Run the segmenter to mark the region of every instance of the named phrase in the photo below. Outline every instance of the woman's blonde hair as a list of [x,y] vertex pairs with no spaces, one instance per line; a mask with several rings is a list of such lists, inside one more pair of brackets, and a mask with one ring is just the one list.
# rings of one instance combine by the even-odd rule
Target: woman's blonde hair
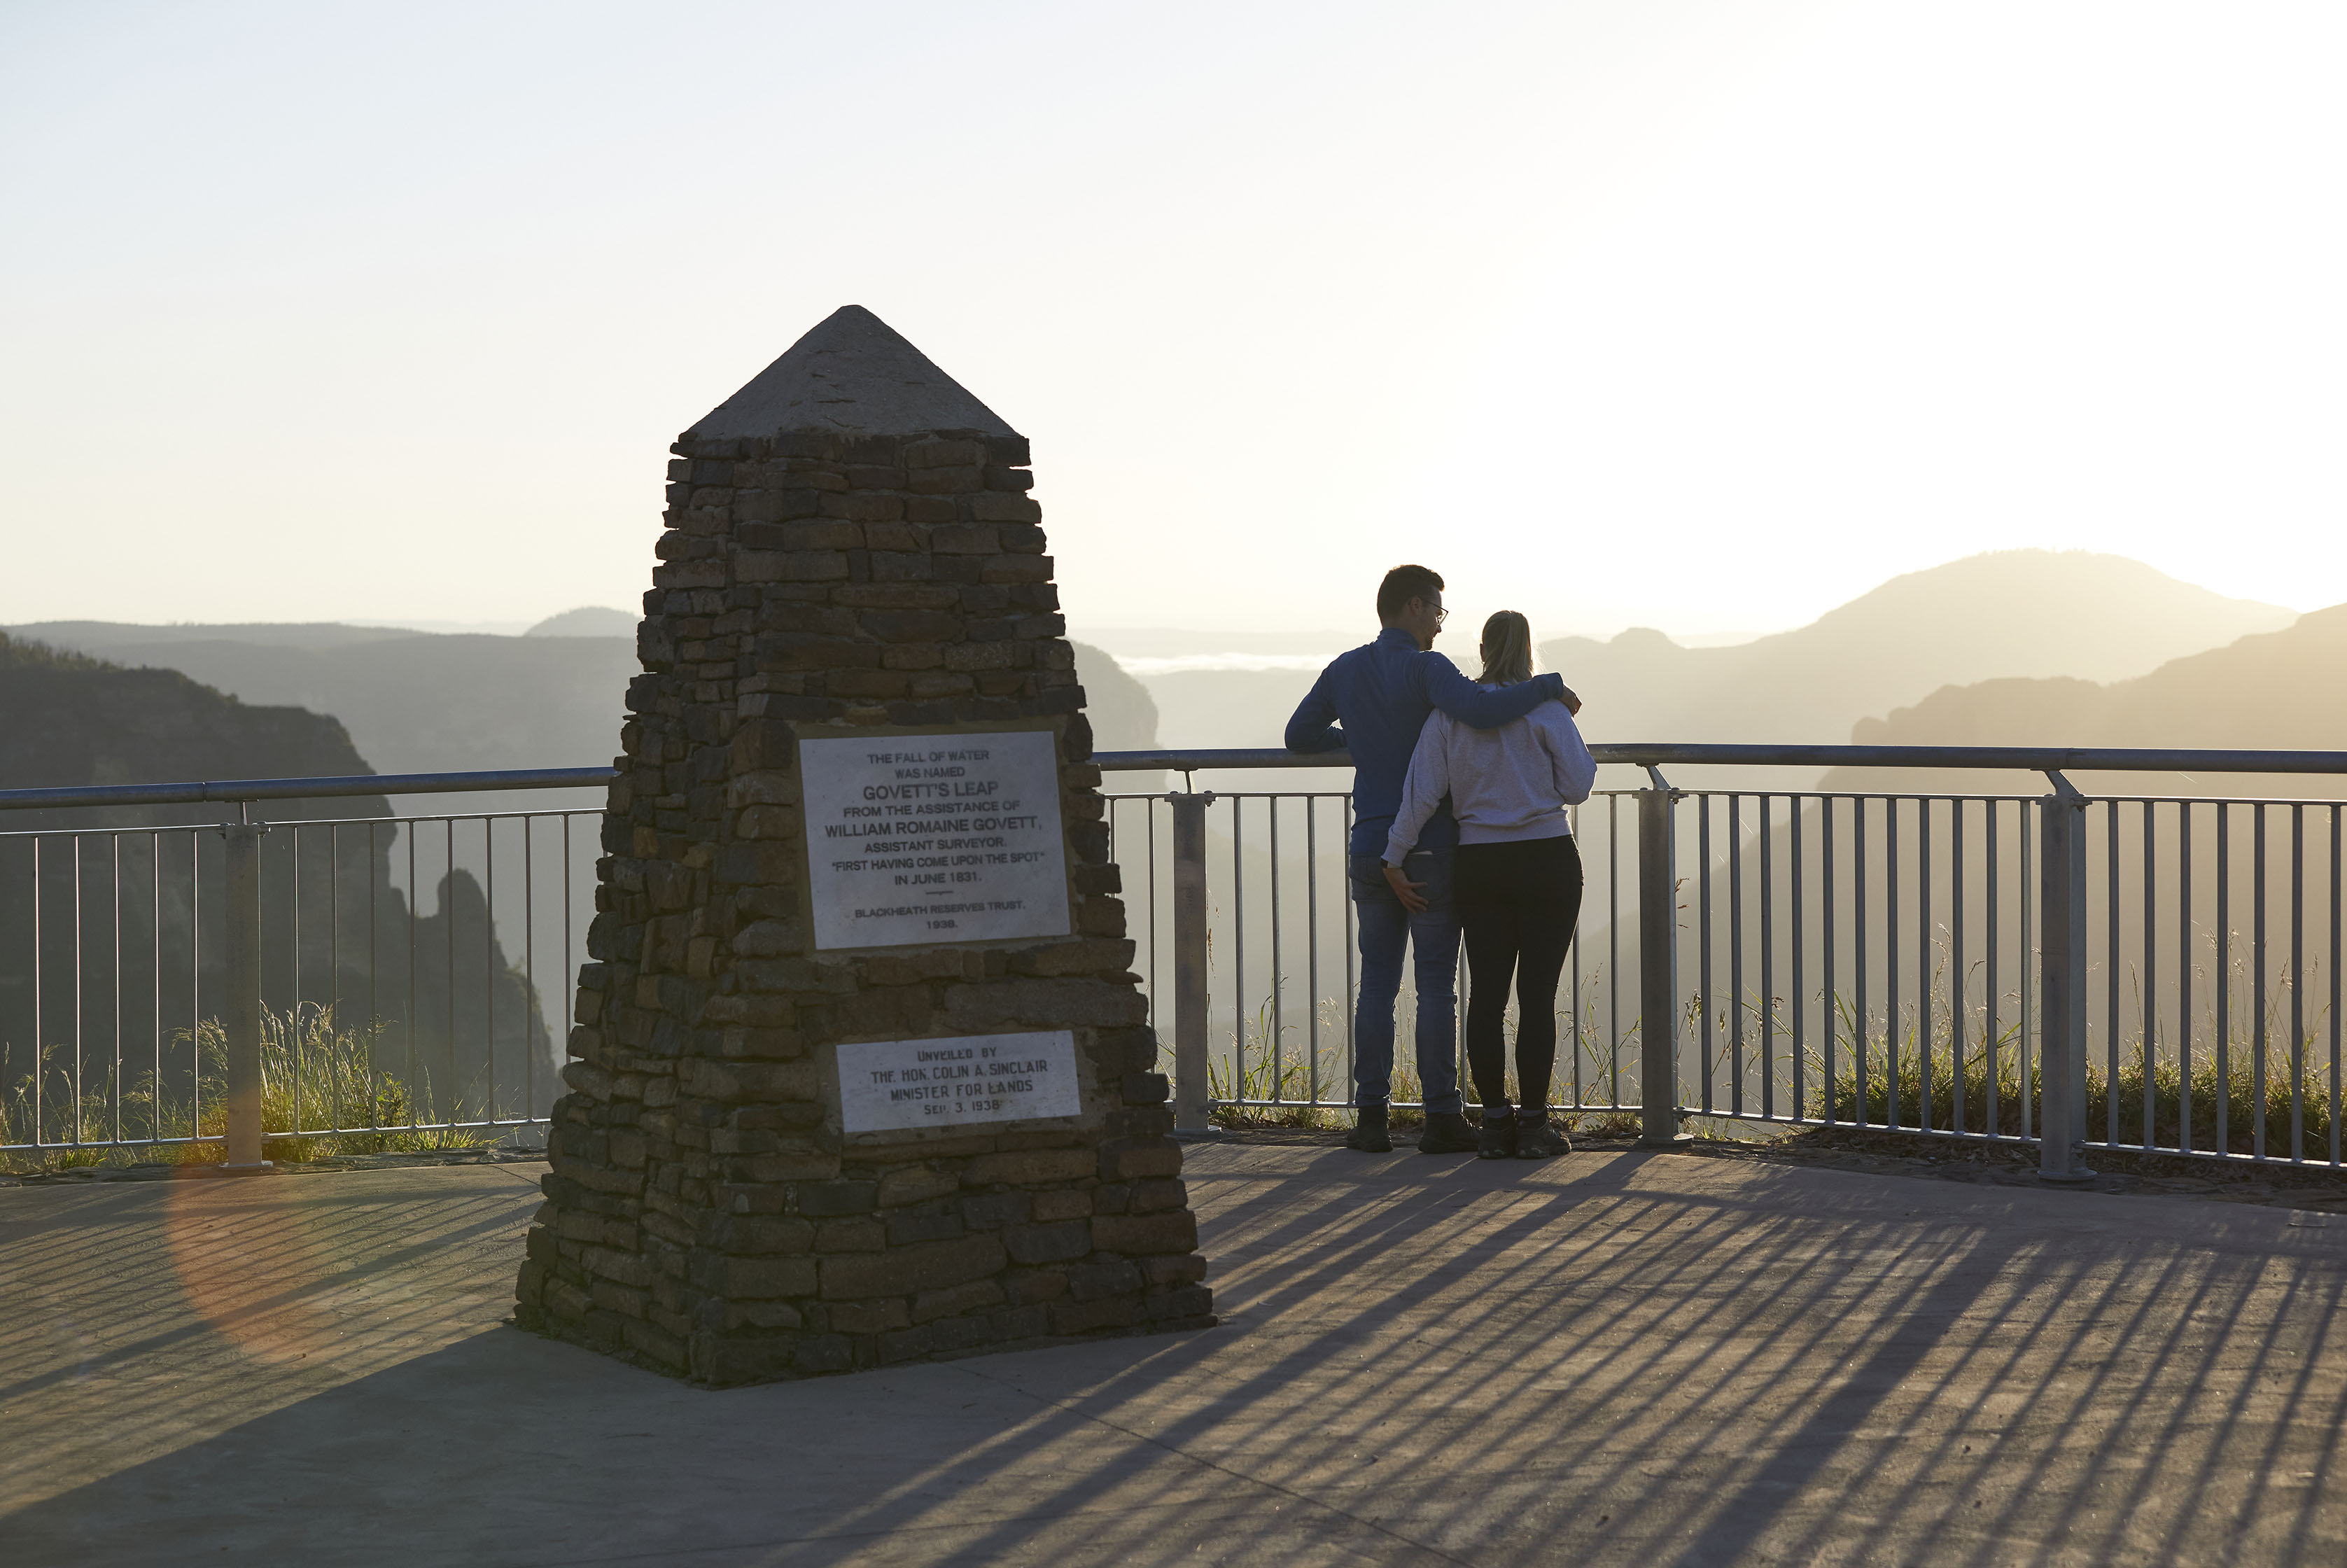
[[1480,679],[1482,683],[1506,685],[1530,680],[1532,673],[1532,651],[1528,620],[1522,612],[1501,610],[1489,617],[1482,629],[1481,649],[1484,663]]

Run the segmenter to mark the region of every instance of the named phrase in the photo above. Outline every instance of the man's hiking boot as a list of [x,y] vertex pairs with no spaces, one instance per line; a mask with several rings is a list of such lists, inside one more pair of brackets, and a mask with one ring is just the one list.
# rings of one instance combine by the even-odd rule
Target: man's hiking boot
[[1471,1153],[1477,1151],[1479,1144],[1476,1130],[1459,1113],[1430,1113],[1426,1116],[1425,1128],[1418,1145],[1419,1153],[1432,1154]]
[[1512,1115],[1498,1115],[1487,1112],[1481,1124],[1476,1150],[1479,1159],[1497,1160],[1513,1157],[1517,1151],[1517,1123]]
[[1346,1147],[1358,1151],[1380,1153],[1391,1152],[1392,1146],[1389,1132],[1389,1112],[1385,1105],[1360,1108],[1357,1114],[1357,1124],[1346,1140]]
[[1514,1142],[1514,1156],[1521,1159],[1545,1159],[1558,1157],[1571,1153],[1570,1142],[1543,1119],[1536,1122],[1517,1122]]

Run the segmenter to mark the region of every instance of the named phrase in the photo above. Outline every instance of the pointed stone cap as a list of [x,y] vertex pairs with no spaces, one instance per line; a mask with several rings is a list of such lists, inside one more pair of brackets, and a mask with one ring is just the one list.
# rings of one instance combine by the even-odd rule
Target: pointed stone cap
[[1016,431],[865,307],[846,304],[815,327],[770,365],[683,435],[685,442],[769,438],[786,433],[813,431],[843,436],[899,436],[947,432],[1017,439]]

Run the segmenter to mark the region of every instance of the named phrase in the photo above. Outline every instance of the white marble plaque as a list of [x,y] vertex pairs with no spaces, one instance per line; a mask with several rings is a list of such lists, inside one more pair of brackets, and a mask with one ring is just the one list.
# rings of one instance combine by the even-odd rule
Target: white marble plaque
[[1078,1115],[1081,1110],[1073,1032],[1061,1030],[846,1044],[837,1047],[843,1132],[851,1133]]
[[1049,731],[803,740],[800,748],[815,940],[817,949],[865,948],[925,943],[1017,939],[1068,934],[1069,916],[1054,736]]

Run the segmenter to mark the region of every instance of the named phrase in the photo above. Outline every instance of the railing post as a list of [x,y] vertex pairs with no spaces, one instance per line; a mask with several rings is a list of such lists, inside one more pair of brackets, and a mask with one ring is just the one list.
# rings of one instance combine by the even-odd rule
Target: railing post
[[2085,799],[2058,772],[2048,771],[2056,791],[2041,800],[2041,978],[2040,1104],[2041,1181],[2068,1184],[2092,1181],[2096,1173],[2079,1163],[2075,1147],[2084,1137],[2087,960]]
[[1208,937],[1205,812],[1213,793],[1171,793],[1174,887],[1174,1001],[1175,1137],[1183,1139],[1213,1138],[1220,1133],[1210,1119]]
[[262,1112],[260,840],[265,825],[242,821],[226,826],[224,968],[227,990],[220,1014],[226,1050],[226,1159],[221,1170],[233,1173],[266,1171],[271,1163],[262,1158]]
[[1648,769],[1655,786],[1639,793],[1639,856],[1638,866],[1642,1146],[1665,1146],[1692,1140],[1679,1130],[1678,1083],[1679,1009],[1676,968],[1676,901],[1675,804],[1677,795],[1656,769]]

